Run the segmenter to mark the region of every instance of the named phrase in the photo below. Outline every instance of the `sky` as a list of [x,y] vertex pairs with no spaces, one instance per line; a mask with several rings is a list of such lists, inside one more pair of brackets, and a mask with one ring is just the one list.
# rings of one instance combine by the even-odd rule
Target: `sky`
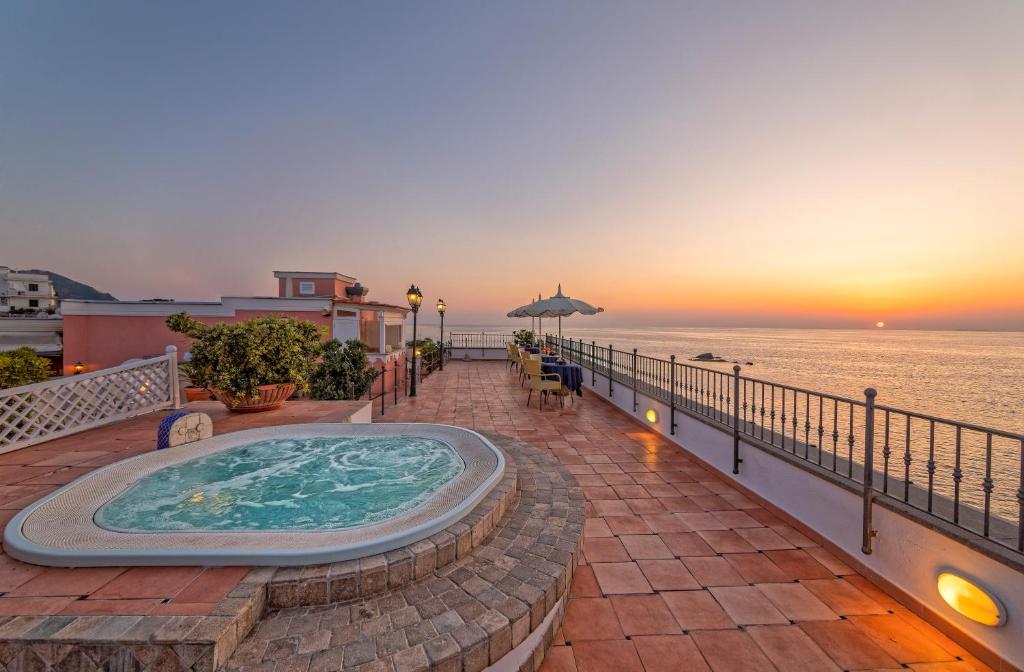
[[0,265],[50,269],[124,298],[198,299],[275,293],[272,270],[336,271],[360,278],[374,300],[401,302],[411,281],[432,301],[443,296],[454,323],[494,323],[512,308],[556,289],[606,308],[593,325],[864,327],[1024,330],[1024,1],[584,2],[65,2],[0,0]]

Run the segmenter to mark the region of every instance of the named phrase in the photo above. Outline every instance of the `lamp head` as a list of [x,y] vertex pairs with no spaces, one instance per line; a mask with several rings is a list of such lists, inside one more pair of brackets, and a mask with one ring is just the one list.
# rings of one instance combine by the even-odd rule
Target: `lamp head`
[[445,313],[446,307],[444,300],[439,298],[437,302],[437,308],[438,312],[442,315]]
[[407,299],[411,308],[414,313],[418,311],[422,302],[423,296],[419,288],[414,285],[410,285],[410,287],[407,291]]

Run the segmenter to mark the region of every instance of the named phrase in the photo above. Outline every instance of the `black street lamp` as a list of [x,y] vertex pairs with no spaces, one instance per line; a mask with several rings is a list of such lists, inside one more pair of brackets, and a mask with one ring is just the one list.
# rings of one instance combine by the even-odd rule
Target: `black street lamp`
[[443,371],[444,357],[444,341],[443,326],[446,307],[444,300],[439,298],[437,304],[437,309],[440,315],[440,341],[439,345],[440,361],[440,370]]
[[412,377],[410,387],[410,397],[416,397],[416,377],[417,333],[417,314],[422,301],[423,296],[419,288],[413,284],[407,291],[407,298],[413,314],[413,332],[412,363],[411,367],[412,371]]

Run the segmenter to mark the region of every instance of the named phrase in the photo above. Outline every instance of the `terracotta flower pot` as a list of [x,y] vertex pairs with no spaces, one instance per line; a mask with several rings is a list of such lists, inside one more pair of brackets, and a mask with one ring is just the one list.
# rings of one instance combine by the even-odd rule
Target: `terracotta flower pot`
[[187,401],[204,401],[211,400],[214,398],[210,390],[198,387],[185,387],[185,394]]
[[239,397],[225,391],[215,389],[214,393],[217,399],[223,403],[230,411],[243,413],[269,411],[281,407],[284,403],[295,391],[297,385],[290,383],[286,384],[277,384],[265,385],[257,387],[258,397]]

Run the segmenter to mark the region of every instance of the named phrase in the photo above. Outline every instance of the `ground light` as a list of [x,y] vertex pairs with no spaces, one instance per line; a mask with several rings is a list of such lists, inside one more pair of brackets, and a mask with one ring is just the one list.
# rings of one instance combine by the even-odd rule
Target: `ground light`
[[962,576],[949,572],[943,572],[938,576],[937,583],[938,591],[945,602],[956,611],[969,619],[988,626],[999,626],[1004,624],[1006,619],[1005,609],[996,597],[983,588]]
[[646,420],[652,423],[656,423],[658,420],[658,414],[655,409],[651,408],[646,411],[645,416]]

